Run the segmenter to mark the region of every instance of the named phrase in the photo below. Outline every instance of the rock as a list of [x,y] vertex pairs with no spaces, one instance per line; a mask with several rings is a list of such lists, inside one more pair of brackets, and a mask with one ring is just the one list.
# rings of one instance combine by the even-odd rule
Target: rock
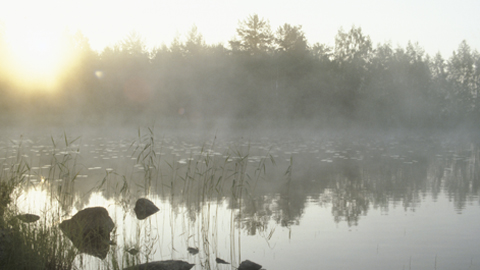
[[87,208],[76,213],[71,219],[63,221],[59,226],[62,231],[72,242],[79,251],[87,254],[95,256],[101,259],[105,258],[109,250],[110,238],[110,234],[114,227],[114,224],[106,209],[102,207],[95,207],[91,208]]
[[32,214],[21,214],[23,215],[18,215],[15,217],[22,221],[26,223],[31,223],[36,221],[40,219],[40,216]]
[[139,220],[142,220],[155,213],[159,211],[159,208],[154,205],[150,200],[143,198],[139,198],[136,203],[134,210],[136,215]]
[[194,264],[189,264],[188,262],[177,260],[168,260],[164,261],[159,261],[151,262],[134,266],[126,268],[123,269],[125,270],[188,270],[192,268],[193,268]]
[[136,256],[139,252],[139,250],[135,248],[132,248],[128,249],[125,251],[134,256]]
[[241,262],[240,267],[239,265],[238,270],[259,270],[263,267],[262,266],[258,264],[248,260],[244,260],[246,261]]
[[10,232],[5,229],[0,228],[0,261],[1,261],[6,258],[8,251],[8,249],[10,249],[12,244],[12,240],[10,234]]
[[221,264],[231,264],[229,263],[224,260],[217,257],[216,259],[216,263]]
[[199,250],[198,248],[188,247],[187,250],[190,254],[194,255],[198,254]]

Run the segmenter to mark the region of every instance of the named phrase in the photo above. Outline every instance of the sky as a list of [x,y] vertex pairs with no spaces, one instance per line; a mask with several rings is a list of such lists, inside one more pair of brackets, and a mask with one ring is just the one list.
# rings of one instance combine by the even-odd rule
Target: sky
[[79,30],[88,38],[93,49],[100,51],[106,46],[111,46],[126,37],[129,32],[136,31],[144,38],[148,49],[163,44],[169,45],[175,37],[183,38],[195,24],[208,45],[220,43],[226,45],[235,35],[240,20],[246,19],[249,15],[256,14],[269,21],[273,31],[285,23],[293,25],[301,25],[310,44],[317,42],[333,46],[335,37],[340,28],[348,30],[353,26],[362,28],[363,33],[370,36],[374,44],[389,42],[395,47],[405,47],[408,41],[418,42],[431,56],[440,51],[445,58],[449,58],[463,39],[473,48],[480,49],[480,0],[403,0],[399,1],[379,0],[363,0],[310,1],[304,0],[288,1],[256,0],[172,0],[168,1],[156,0],[115,1],[111,0],[16,0],[3,3],[0,12],[0,19],[9,35],[27,33],[31,33],[31,29],[50,32],[52,37],[66,29],[73,33]]

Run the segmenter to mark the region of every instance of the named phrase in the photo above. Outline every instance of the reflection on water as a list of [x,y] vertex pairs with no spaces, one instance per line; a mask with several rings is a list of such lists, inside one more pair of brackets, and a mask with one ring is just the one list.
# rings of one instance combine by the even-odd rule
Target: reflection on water
[[[480,150],[476,143],[449,143],[430,139],[345,141],[340,139],[284,140],[273,138],[228,141],[221,138],[204,142],[165,136],[154,140],[153,136],[115,140],[105,137],[83,138],[71,143],[45,138],[17,141],[0,140],[0,159],[3,175],[14,169],[19,156],[29,164],[24,189],[16,201],[22,212],[37,214],[48,212],[46,208],[60,206],[66,219],[85,207],[100,206],[107,208],[116,225],[115,233],[116,243],[104,262],[86,255],[77,262],[88,268],[108,267],[108,262],[114,257],[125,263],[173,259],[184,260],[197,265],[192,269],[233,269],[246,259],[262,264],[265,269],[360,269],[475,269],[480,267],[480,237],[478,233],[480,218],[479,196]],[[135,200],[146,196],[159,207],[161,211],[144,220],[137,220],[133,211]],[[220,266],[214,261],[218,257],[232,264]],[[188,247],[198,248],[198,254],[189,254]]]

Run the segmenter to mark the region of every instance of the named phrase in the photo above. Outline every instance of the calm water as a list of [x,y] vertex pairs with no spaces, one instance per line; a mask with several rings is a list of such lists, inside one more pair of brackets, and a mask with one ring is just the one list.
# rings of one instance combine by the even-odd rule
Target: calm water
[[[66,219],[85,207],[105,206],[116,223],[115,236],[116,246],[112,246],[109,255],[105,261],[86,255],[79,257],[76,263],[86,269],[107,268],[113,252],[120,258],[142,262],[156,260],[179,259],[197,264],[194,269],[235,269],[245,258],[258,263],[268,270],[297,269],[480,269],[480,151],[478,145],[472,142],[429,138],[388,136],[354,140],[320,135],[294,139],[282,139],[276,136],[251,138],[214,135],[201,138],[185,138],[159,132],[153,138],[146,130],[139,136],[134,132],[103,135],[68,134],[67,141],[63,135],[0,137],[0,162],[3,174],[7,174],[20,157],[29,164],[29,169],[25,175],[26,183],[16,202],[21,212],[41,215],[58,206]],[[148,197],[162,210],[142,222],[136,219],[132,211],[136,198]],[[215,264],[216,256],[230,262],[232,266]],[[198,247],[200,252],[194,256],[187,252],[187,247]],[[124,251],[133,247],[141,251],[135,257]]]

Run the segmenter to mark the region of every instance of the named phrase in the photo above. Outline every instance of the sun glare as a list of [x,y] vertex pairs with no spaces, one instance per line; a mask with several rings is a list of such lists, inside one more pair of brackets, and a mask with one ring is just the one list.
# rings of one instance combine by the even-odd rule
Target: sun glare
[[24,89],[36,91],[53,91],[57,89],[59,78],[63,70],[70,64],[71,57],[69,57],[67,42],[61,32],[31,29],[19,27],[18,29],[7,29],[7,41],[9,53],[8,63],[10,78],[15,85]]

